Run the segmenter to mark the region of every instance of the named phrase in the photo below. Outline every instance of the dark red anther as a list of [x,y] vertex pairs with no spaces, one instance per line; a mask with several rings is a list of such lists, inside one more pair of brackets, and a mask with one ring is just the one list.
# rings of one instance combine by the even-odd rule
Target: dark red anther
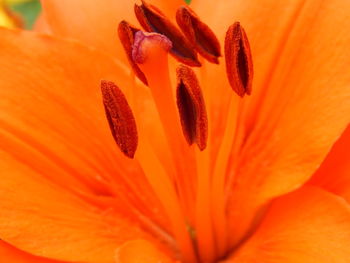
[[200,150],[204,150],[207,144],[208,130],[208,122],[206,109],[205,104],[201,90],[197,79],[195,74],[192,69],[184,65],[180,65],[177,69],[177,89],[176,93],[177,97],[177,104],[180,116],[183,133],[189,145],[192,145],[195,141],[198,146]]
[[133,158],[137,148],[138,142],[138,136],[137,132],[136,123],[133,114],[129,105],[124,95],[117,85],[110,81],[101,81],[101,88],[104,106],[106,115],[112,135],[117,144],[122,152],[129,158]]
[[239,96],[243,97],[245,94],[250,95],[252,90],[253,69],[253,65],[249,42],[245,32],[243,28],[239,22],[235,22],[232,26],[230,26],[226,34],[225,43],[225,56],[227,77],[232,88]]
[[176,17],[177,22],[182,31],[189,40],[196,48],[199,53],[210,62],[218,64],[219,63],[218,59],[221,55],[220,44],[217,38],[211,29],[204,23],[200,19],[197,15],[193,10],[186,6],[182,6],[177,10]]

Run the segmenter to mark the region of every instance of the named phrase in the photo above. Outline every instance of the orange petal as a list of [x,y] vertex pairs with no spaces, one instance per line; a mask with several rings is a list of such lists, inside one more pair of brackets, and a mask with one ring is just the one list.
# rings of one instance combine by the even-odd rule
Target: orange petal
[[129,241],[124,244],[117,250],[115,260],[116,263],[138,263],[142,262],[153,263],[169,263],[174,262],[153,244],[145,240],[140,239],[136,240]]
[[35,31],[45,33],[50,33],[51,31],[50,26],[49,26],[45,16],[41,13],[36,20],[33,27]]
[[[314,22],[310,21],[315,17],[315,23],[312,28],[322,30],[322,32],[310,32],[309,36],[317,36],[326,39],[329,30],[324,28],[336,28],[339,26],[343,31],[348,28],[347,24],[349,20],[345,18],[348,11],[348,1],[337,1],[321,8],[317,7],[323,1],[317,0],[310,1],[298,0],[287,0],[283,1],[267,0],[252,0],[248,1],[240,0],[233,1],[229,0],[212,1],[210,0],[192,0],[191,6],[201,18],[204,21],[210,26],[218,37],[221,43],[223,43],[226,30],[234,21],[239,21],[245,29],[250,42],[254,66],[253,95],[244,103],[252,105],[251,110],[255,109],[249,115],[251,119],[248,124],[252,126],[254,122],[254,116],[258,116],[259,110],[255,108],[255,104],[260,102],[261,95],[272,93],[265,91],[269,85],[269,81],[272,76],[279,76],[279,73],[274,74],[275,65],[282,58],[294,59],[294,55],[288,51],[283,53],[286,43],[293,44],[295,52],[300,45],[299,40],[304,34],[305,30]],[[227,111],[228,103],[224,103],[223,99],[227,97],[226,91],[228,88],[227,83],[217,83],[217,81],[224,73],[216,67],[210,67],[206,72],[209,80],[204,81],[211,87],[215,86],[215,96],[211,96],[215,109],[211,110],[222,113]],[[323,51],[316,54],[326,58],[331,46],[319,39],[318,43],[328,48],[318,48]],[[321,26],[319,22],[323,15],[317,15],[318,9],[328,14],[324,17],[323,21],[330,21],[330,25],[326,27]],[[225,114],[221,114],[219,119],[216,115],[216,118],[212,120],[218,122],[218,124],[210,127],[215,127],[219,125],[226,127],[220,122],[221,118],[225,120]],[[314,45],[305,44],[302,48],[308,48],[314,54]],[[332,32],[346,40],[349,34]],[[295,33],[299,33],[299,36],[289,36],[291,30]],[[276,86],[281,90],[285,90],[285,84]],[[221,138],[217,131],[214,131],[217,137]],[[325,76],[332,76],[331,71]],[[340,45],[343,46],[348,46],[348,44]],[[282,67],[284,63],[279,63]],[[345,52],[342,56],[349,53]],[[287,86],[293,87],[293,84]],[[305,74],[310,71],[306,70]]]
[[110,134],[104,111],[99,88],[101,79],[106,78],[122,84],[124,88],[130,85],[126,72],[109,58],[75,43],[59,41],[50,37],[37,35],[33,33],[13,32],[2,29],[0,34],[1,62],[0,83],[1,105],[0,120],[1,148],[31,166],[35,167],[51,179],[74,188],[84,189],[89,188],[92,192],[108,193],[108,189],[103,185],[107,177],[120,172],[118,168],[121,156]]
[[[101,49],[122,60],[127,63],[126,56],[117,35],[117,28],[120,21],[125,20],[133,24],[137,24],[133,9],[136,1],[126,0],[101,0],[97,1],[93,0],[77,0],[73,1],[69,0],[42,0],[43,11],[51,28],[53,33],[60,36],[68,37],[78,39],[88,44]],[[158,7],[166,14],[174,17],[176,8],[183,1],[179,0],[164,1],[166,0],[154,0],[150,2]]]
[[[349,47],[350,43],[350,22],[348,15],[350,8],[350,2],[338,0],[331,3],[315,0],[306,2],[298,12],[287,31],[284,39],[280,44],[277,57],[271,70],[264,83],[259,83],[261,92],[253,93],[253,98],[247,102],[241,110],[241,121],[238,125],[242,137],[239,143],[233,146],[237,154],[234,158],[238,168],[235,172],[236,176],[233,183],[234,187],[230,209],[232,213],[231,222],[235,222],[239,219],[241,223],[231,228],[245,231],[252,222],[255,213],[272,198],[296,189],[308,180],[323,160],[335,141],[339,137],[350,121],[350,76],[347,69],[349,65],[350,57]],[[242,233],[236,233],[237,238],[242,237]],[[273,9],[274,5],[269,5],[267,9]],[[254,37],[254,31],[247,35]],[[260,70],[255,68],[255,72]]]
[[315,263],[313,262],[324,263],[334,262],[341,263],[347,263],[350,259],[349,253],[350,239],[350,208],[348,204],[336,196],[317,188],[307,187],[280,198],[273,202],[257,232],[233,255],[227,261],[227,263],[249,263],[253,262],[276,263]]
[[[192,0],[191,6],[198,14],[213,30],[218,37],[221,43],[224,43],[225,34],[230,25],[237,21],[241,23],[245,30],[249,39],[254,65],[254,76],[253,87],[254,91],[253,95],[257,93],[257,89],[261,89],[261,93],[265,91],[265,83],[272,69],[280,57],[280,53],[285,43],[288,39],[289,33],[297,21],[301,18],[312,18],[311,13],[302,14],[305,3],[303,0],[287,0],[283,1],[267,0],[253,0],[249,1],[239,0],[234,1],[228,0],[213,1],[209,0]],[[207,72],[214,77],[218,77],[218,72]],[[320,3],[320,0],[312,0],[310,5]]]
[[343,197],[350,203],[350,163],[349,159],[350,147],[350,126],[348,126],[346,130],[335,144],[320,167],[308,183],[312,185],[316,185],[334,193]]
[[[137,162],[130,161],[120,152],[111,135],[105,115],[99,86],[101,79],[108,79],[119,84],[127,96],[134,87],[125,70],[108,57],[74,42],[64,41],[30,32],[16,32],[0,29],[0,87],[0,148],[7,157],[0,158],[1,175],[20,173],[20,166],[25,165],[52,183],[76,194],[83,195],[86,200],[96,203],[101,199],[112,199],[111,203],[129,214],[132,208],[145,217],[150,218],[151,224],[167,226],[167,220],[140,167]],[[111,206],[103,203],[102,207]],[[142,110],[140,102],[138,106]],[[23,204],[19,207],[27,207]],[[5,239],[0,233],[1,238]]]
[[131,22],[136,22],[136,20],[132,18],[133,10],[133,5],[132,1],[125,1],[103,0],[97,2],[94,0],[73,1],[69,0],[42,0],[43,12],[46,20],[52,31],[52,33],[59,36],[72,38],[81,40],[87,44],[94,46],[114,56],[119,57],[122,59],[126,58],[123,53],[123,50],[117,35],[117,27],[119,22],[123,19],[131,20]]
[[[247,34],[250,44],[254,66],[253,95],[257,93],[257,89],[265,90],[264,84],[274,63],[279,59],[279,52],[282,46],[288,38],[288,32],[298,17],[300,11],[305,1],[301,0],[287,0],[283,1],[267,0],[252,0],[248,1],[240,0],[233,1],[229,0],[212,1],[210,0],[192,0],[191,6],[200,17],[205,22],[211,27],[219,39],[224,44],[225,34],[230,25],[237,21],[241,23]],[[223,74],[217,70],[212,70],[208,72],[213,79],[218,78],[218,74]],[[217,85],[216,89],[221,88],[226,89],[226,85]]]
[[112,207],[108,210],[100,209],[85,202],[81,199],[73,195],[63,188],[53,184],[44,178],[33,168],[17,162],[8,154],[0,152],[1,181],[0,186],[0,234],[2,239],[20,249],[34,255],[55,259],[68,261],[94,263],[99,262],[104,263],[113,262],[115,250],[126,241],[137,238],[149,238],[136,224],[116,212]]
[[40,257],[29,254],[18,249],[8,244],[3,241],[0,241],[0,257],[2,261],[2,262],[19,263],[66,263],[64,262]]

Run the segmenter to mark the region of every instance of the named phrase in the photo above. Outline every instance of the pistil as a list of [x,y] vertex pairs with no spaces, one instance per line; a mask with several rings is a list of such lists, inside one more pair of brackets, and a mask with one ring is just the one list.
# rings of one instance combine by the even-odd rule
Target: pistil
[[[165,36],[155,33],[145,33],[140,31],[135,34],[135,41],[133,49],[133,58],[145,75],[148,81],[149,86],[158,111],[173,159],[175,165],[176,171],[175,185],[178,186],[179,198],[184,211],[183,221],[187,217],[191,218],[192,210],[194,203],[194,191],[195,181],[190,177],[196,174],[194,162],[190,162],[195,158],[192,150],[188,148],[183,137],[172,91],[168,70],[168,65],[167,54],[171,47],[171,42]],[[178,245],[183,246],[188,250],[187,246],[183,242]],[[157,180],[155,177],[153,180]]]
[[145,76],[138,66],[134,61],[132,55],[132,49],[134,42],[136,32],[140,30],[131,25],[127,22],[122,20],[119,24],[118,29],[118,34],[119,38],[127,56],[129,63],[133,70],[136,76],[146,85],[148,84]]

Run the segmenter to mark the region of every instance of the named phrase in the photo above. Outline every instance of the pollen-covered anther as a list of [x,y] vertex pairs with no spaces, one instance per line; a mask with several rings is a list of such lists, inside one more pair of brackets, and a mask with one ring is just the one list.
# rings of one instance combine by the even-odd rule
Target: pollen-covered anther
[[250,95],[252,90],[253,69],[253,65],[249,42],[247,37],[245,31],[238,21],[234,23],[234,24],[230,26],[226,34],[225,43],[225,57],[227,77],[232,88],[239,96],[243,97],[245,94]]
[[205,104],[202,93],[196,75],[192,69],[184,65],[180,65],[177,69],[177,91],[176,89],[177,102],[183,133],[188,144],[191,145],[195,142],[198,146],[200,150],[204,150],[207,144],[208,130],[208,122],[206,109]]
[[133,158],[137,148],[138,142],[138,136],[137,132],[136,123],[133,114],[129,105],[124,95],[117,85],[110,81],[101,81],[101,88],[104,106],[106,115],[112,135],[115,141],[119,147],[122,152],[129,158]]
[[119,24],[118,29],[118,35],[122,45],[126,53],[129,62],[135,74],[143,83],[147,85],[147,80],[144,74],[138,66],[134,61],[132,57],[132,49],[135,39],[135,33],[140,30],[131,25],[127,22],[122,20]]
[[221,55],[220,44],[217,38],[214,33],[209,27],[209,26],[202,22],[195,12],[187,6],[181,6],[177,11],[176,16],[176,20],[179,26],[184,34],[188,39],[196,48],[199,53],[210,62],[218,64],[219,63],[218,59]]
[[193,46],[180,31],[160,10],[154,6],[149,4],[142,0],[142,5],[137,5],[135,4],[134,8],[135,14],[139,22],[145,31],[151,32],[155,32],[166,36],[173,44],[170,53],[179,61],[190,66],[202,66],[198,60],[197,53]]

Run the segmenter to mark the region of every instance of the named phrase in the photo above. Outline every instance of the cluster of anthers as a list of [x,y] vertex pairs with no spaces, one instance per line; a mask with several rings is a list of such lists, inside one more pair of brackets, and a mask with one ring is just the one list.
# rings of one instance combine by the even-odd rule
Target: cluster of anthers
[[[204,150],[206,146],[206,138],[207,122],[205,106],[199,85],[195,74],[190,67],[201,67],[198,57],[197,52],[211,63],[220,64],[218,59],[221,55],[220,44],[213,31],[187,6],[181,6],[176,12],[176,21],[182,32],[155,6],[142,1],[142,5],[135,5],[135,13],[138,20],[145,32],[125,21],[120,22],[118,30],[119,37],[127,55],[130,64],[135,74],[144,84],[148,86],[148,80],[138,64],[144,64],[148,51],[148,45],[152,45],[157,48],[161,47],[181,63],[177,70],[178,85],[177,90],[177,103],[184,135],[190,145],[195,141],[200,149]],[[227,77],[232,88],[240,97],[251,94],[253,73],[253,66],[249,43],[245,31],[239,22],[235,22],[227,31],[225,41],[225,57]],[[111,122],[114,114],[118,115],[122,119],[132,119],[132,113],[121,92],[117,87],[109,82],[102,82],[102,90],[107,117],[110,122],[113,135],[119,147],[128,157],[132,158],[138,145],[132,137],[136,136],[136,125],[129,123],[127,131],[123,132]]]
[[[176,17],[177,27],[156,7],[143,1],[141,5],[135,5],[135,14],[144,31],[143,31],[125,21],[120,22],[118,29],[119,37],[127,55],[128,60],[137,78],[149,87],[159,114],[169,146],[175,159],[180,158],[181,152],[176,141],[177,137],[172,126],[176,122],[181,122],[183,136],[189,145],[196,144],[201,152],[207,147],[208,129],[208,118],[204,98],[195,72],[192,67],[202,67],[197,55],[199,54],[210,63],[218,64],[221,53],[220,43],[212,30],[187,6],[182,6],[177,10]],[[131,108],[122,92],[115,83],[108,81],[102,81],[101,86],[105,110],[112,134],[121,151],[129,158],[134,158],[138,145],[139,135]],[[239,22],[235,22],[227,29],[224,46],[224,56],[228,81],[232,88],[240,97],[251,94],[252,89],[253,67],[249,44],[246,34]],[[197,237],[196,244],[184,234],[180,226],[176,230],[176,223],[172,222],[174,235],[184,260],[188,262],[196,262],[199,256],[201,262],[211,262],[227,252],[228,246],[220,235],[227,230],[214,221],[211,226],[205,225],[203,217],[202,221],[194,226]],[[173,93],[168,74],[164,69],[168,70],[167,52],[171,54],[175,59],[181,63],[176,70],[177,83],[176,92],[176,103],[174,103]],[[197,203],[205,204],[206,196],[197,196]],[[211,254],[208,243],[217,247],[215,255]],[[215,234],[207,234],[206,228],[215,228],[210,232]],[[168,211],[171,218],[175,211]],[[191,251],[195,247],[195,252]]]

